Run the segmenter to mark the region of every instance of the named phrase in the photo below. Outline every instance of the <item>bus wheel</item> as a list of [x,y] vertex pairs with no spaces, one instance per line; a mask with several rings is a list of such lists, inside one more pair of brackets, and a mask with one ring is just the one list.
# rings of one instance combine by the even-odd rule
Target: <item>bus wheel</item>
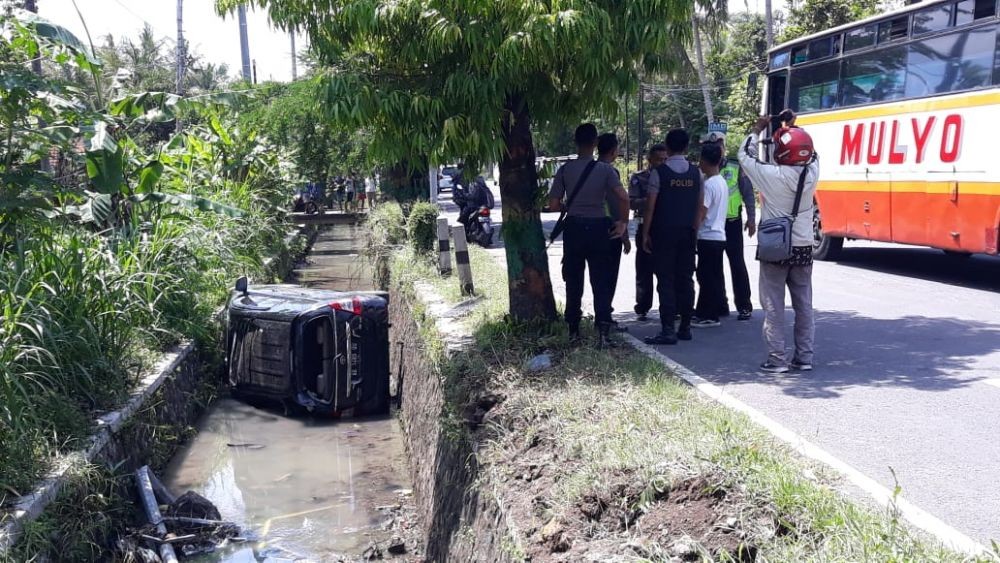
[[828,236],[823,234],[819,208],[814,204],[814,213],[813,228],[814,234],[813,255],[816,260],[834,260],[838,258],[843,247],[844,239],[841,237]]

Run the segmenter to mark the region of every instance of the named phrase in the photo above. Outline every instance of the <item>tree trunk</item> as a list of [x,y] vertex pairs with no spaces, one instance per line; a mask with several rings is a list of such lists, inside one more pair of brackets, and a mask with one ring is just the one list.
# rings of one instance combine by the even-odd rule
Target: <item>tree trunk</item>
[[555,302],[549,272],[545,242],[536,195],[537,187],[537,174],[535,166],[535,153],[530,128],[530,118],[526,101],[520,96],[508,96],[502,126],[505,149],[499,164],[504,241],[506,253],[511,318],[518,320],[555,320],[557,316]]
[[707,79],[702,48],[701,36],[696,14],[692,18],[697,67],[700,82],[705,104],[707,119],[709,123],[715,122],[714,112]]
[[765,0],[765,22],[766,44],[768,51],[773,45],[773,17],[771,0]]

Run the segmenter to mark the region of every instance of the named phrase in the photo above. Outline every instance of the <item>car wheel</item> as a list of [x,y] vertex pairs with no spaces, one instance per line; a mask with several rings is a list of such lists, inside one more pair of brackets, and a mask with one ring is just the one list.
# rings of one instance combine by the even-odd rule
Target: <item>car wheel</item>
[[813,257],[818,260],[828,261],[837,259],[842,251],[844,240],[842,237],[829,236],[823,233],[819,207],[814,204],[813,232],[814,232]]

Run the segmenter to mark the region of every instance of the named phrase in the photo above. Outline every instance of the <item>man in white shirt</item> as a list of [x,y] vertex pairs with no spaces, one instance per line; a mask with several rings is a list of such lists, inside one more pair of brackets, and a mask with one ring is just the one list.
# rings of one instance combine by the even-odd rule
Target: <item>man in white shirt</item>
[[702,145],[699,167],[704,175],[702,205],[699,211],[699,225],[697,247],[697,264],[696,275],[699,287],[698,297],[691,328],[708,328],[720,326],[720,305],[723,301],[725,284],[723,268],[723,260],[726,246],[725,223],[727,213],[728,187],[720,172],[722,161],[721,147],[715,143]]

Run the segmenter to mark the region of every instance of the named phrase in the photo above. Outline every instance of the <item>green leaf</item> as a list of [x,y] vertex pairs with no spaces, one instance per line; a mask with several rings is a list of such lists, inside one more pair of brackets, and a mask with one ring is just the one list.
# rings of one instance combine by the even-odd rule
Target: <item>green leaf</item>
[[155,191],[156,186],[163,174],[164,170],[164,164],[157,159],[144,165],[140,172],[139,182],[137,188],[137,192],[142,193],[147,193]]
[[151,202],[185,207],[227,216],[233,218],[238,218],[244,216],[244,212],[237,208],[213,201],[203,197],[186,194],[172,194],[161,192],[136,194],[129,197],[129,200],[138,203]]

